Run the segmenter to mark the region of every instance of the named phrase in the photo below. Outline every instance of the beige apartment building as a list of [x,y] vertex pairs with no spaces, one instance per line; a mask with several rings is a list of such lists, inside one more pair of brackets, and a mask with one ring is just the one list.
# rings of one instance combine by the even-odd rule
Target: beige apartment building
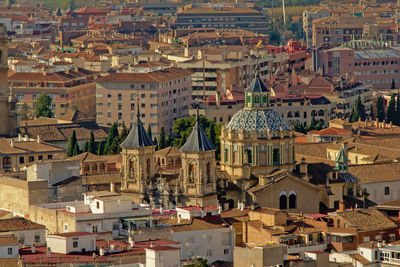
[[283,71],[287,69],[289,56],[283,53],[277,54],[268,54],[267,52],[255,51],[250,51],[242,47],[237,46],[235,47],[212,47],[197,51],[197,56],[191,60],[183,62],[177,63],[178,67],[192,71],[192,93],[194,98],[206,96],[215,96],[216,92],[221,92],[231,87],[236,88],[245,88],[249,86],[254,77],[257,68],[259,68],[262,79],[267,80],[271,74],[278,70]]
[[[316,6],[312,6],[306,9],[303,13],[303,28],[305,35],[305,39],[307,46],[312,46],[313,30],[313,23],[317,21],[317,19],[332,17],[334,16],[339,17],[349,16],[359,20],[360,21],[366,17],[383,18],[387,18],[395,16],[397,6],[392,3],[377,3],[371,4],[367,2],[363,3],[362,2],[356,3],[345,3],[329,2]],[[341,35],[340,30],[342,29],[338,29],[338,34],[336,35]],[[351,27],[350,25],[350,30],[354,30]],[[336,37],[340,39],[340,36]]]
[[161,127],[164,127],[167,134],[171,132],[174,119],[188,116],[191,102],[191,71],[177,68],[168,68],[147,73],[114,73],[97,80],[96,91],[96,101],[97,123],[104,125],[110,125],[115,122],[119,124],[131,125],[136,118],[138,109],[137,104],[139,104],[140,117],[146,128],[150,125],[152,129],[153,136],[158,137]]

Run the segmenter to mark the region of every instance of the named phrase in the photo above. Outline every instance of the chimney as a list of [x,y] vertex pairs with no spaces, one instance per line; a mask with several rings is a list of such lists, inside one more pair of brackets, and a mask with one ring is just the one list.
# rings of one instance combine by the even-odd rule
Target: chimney
[[184,48],[184,57],[189,57],[189,50],[187,46]]
[[22,140],[22,135],[20,132],[18,135],[18,141],[21,142]]
[[99,251],[99,255],[102,256],[106,255],[105,254],[104,248],[105,247],[101,246]]
[[41,143],[40,135],[37,135],[37,143],[41,144],[39,143]]
[[155,246],[154,242],[151,242],[150,245],[151,248],[155,247]]
[[222,206],[220,203],[218,206],[218,214],[221,214],[222,210]]
[[200,215],[202,217],[200,218],[204,218],[204,212],[205,214],[204,209],[202,206],[201,211]]
[[24,136],[24,140],[22,141],[29,141],[29,137],[28,134],[25,134]]
[[132,235],[130,233],[129,238],[129,243],[131,247],[134,247],[135,245],[135,241]]
[[115,192],[115,185],[112,181],[110,184],[110,190],[111,192]]
[[344,211],[345,209],[345,205],[343,200],[342,199],[339,203],[339,209],[336,211]]
[[160,211],[159,209],[161,215],[162,213],[163,215],[163,211],[164,211],[162,206],[160,206]]
[[308,172],[308,164],[306,162],[305,158],[302,158],[300,163],[299,166],[300,173],[307,174]]
[[178,223],[181,223],[181,215],[178,215],[177,219],[178,217]]
[[215,94],[216,102],[217,107],[221,106],[220,105],[220,92],[218,90],[215,92],[216,96]]
[[240,210],[243,211],[245,207],[245,204],[243,200],[241,203]]
[[10,142],[11,147],[14,147],[14,141],[11,137]]
[[36,252],[35,244],[32,244],[31,249],[31,253],[33,254],[37,253]]
[[46,255],[47,258],[51,258],[51,250],[48,246],[47,248]]

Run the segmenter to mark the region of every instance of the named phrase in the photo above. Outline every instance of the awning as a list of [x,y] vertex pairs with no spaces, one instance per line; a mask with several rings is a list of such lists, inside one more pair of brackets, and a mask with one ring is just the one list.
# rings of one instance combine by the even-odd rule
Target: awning
[[357,234],[345,233],[332,233],[330,232],[327,234],[331,235],[345,237],[354,236]]

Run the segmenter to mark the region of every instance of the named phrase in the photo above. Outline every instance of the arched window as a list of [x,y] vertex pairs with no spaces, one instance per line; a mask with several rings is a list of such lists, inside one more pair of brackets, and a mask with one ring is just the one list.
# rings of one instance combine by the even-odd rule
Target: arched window
[[93,164],[92,167],[92,171],[97,171],[97,164]]
[[150,159],[147,159],[146,163],[146,167],[147,177],[150,177]]
[[267,103],[267,96],[265,94],[263,97],[263,103]]
[[273,151],[273,164],[276,165],[280,165],[280,153],[279,148],[274,148]]
[[286,192],[281,192],[281,194],[279,200],[279,209],[287,209],[287,197]]
[[99,170],[101,171],[105,171],[105,164],[103,163],[102,162],[99,166]]
[[90,171],[89,166],[88,164],[84,164],[83,168],[84,172],[86,172]]
[[189,167],[189,173],[188,171],[189,176],[188,179],[189,177],[189,182],[193,182],[194,180],[194,169],[195,169],[193,164],[190,164]]
[[251,149],[247,149],[246,151],[247,155],[248,164],[250,164],[251,166],[252,162],[252,153]]
[[259,103],[259,96],[257,94],[255,97],[255,103]]
[[212,182],[211,179],[211,169],[209,161],[206,166],[206,167],[207,183],[211,183]]
[[297,207],[297,197],[295,192],[291,192],[289,195],[289,209],[296,209]]
[[324,111],[323,110],[319,110],[318,112],[318,116],[324,116]]

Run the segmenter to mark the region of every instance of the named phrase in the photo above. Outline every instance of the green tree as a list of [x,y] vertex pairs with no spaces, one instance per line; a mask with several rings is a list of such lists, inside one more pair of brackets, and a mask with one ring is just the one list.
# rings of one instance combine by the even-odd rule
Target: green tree
[[199,258],[195,258],[193,261],[194,263],[194,267],[209,267],[211,266],[206,259],[198,257]]
[[67,156],[70,157],[74,156],[74,150],[76,146],[77,142],[76,133],[77,132],[73,131],[71,136],[69,140],[68,148],[67,152]]
[[315,130],[317,128],[317,124],[318,124],[316,120],[314,115],[313,114],[310,125],[306,128],[306,132],[307,131]]
[[376,118],[381,122],[385,119],[384,102],[383,97],[381,96],[379,96],[376,103]]
[[76,141],[73,152],[73,156],[75,156],[81,153],[80,152],[78,141],[77,143]]
[[391,89],[396,89],[396,86],[394,78],[393,77],[391,84]]
[[123,121],[122,126],[121,136],[120,137],[122,143],[124,140],[125,140],[129,133],[129,131],[126,126],[124,122]]
[[39,118],[40,117],[46,117],[50,118],[54,115],[53,114],[51,110],[51,106],[52,100],[50,96],[48,96],[45,92],[41,93],[35,104],[35,109],[34,111],[35,117]]
[[393,95],[392,93],[388,106],[386,115],[387,119],[386,117],[387,122],[392,122],[392,123],[396,121],[396,106],[394,93]]
[[357,99],[350,115],[350,122],[355,122],[359,120],[360,118],[363,122],[366,118],[366,114],[364,105],[362,104],[360,96],[359,95]]
[[[156,137],[153,138],[153,143],[157,146],[158,146],[158,141]],[[155,148],[157,149],[157,147]]]
[[31,119],[30,113],[29,110],[29,106],[25,103],[24,103],[21,108],[19,112],[18,113],[19,119],[22,120],[27,120]]
[[160,140],[158,144],[158,149],[160,150],[166,147],[165,131],[164,127],[161,127],[160,132]]
[[303,123],[296,122],[295,124],[294,122],[294,130],[297,132],[305,134],[307,133],[306,129],[303,124]]
[[113,143],[115,138],[118,137],[119,137],[117,125],[115,122],[110,129],[108,134],[106,143],[104,149],[103,154],[106,155],[111,154],[110,152],[110,148]]
[[396,125],[400,125],[400,92],[398,92],[397,95],[396,107],[396,111],[394,112],[396,112],[395,121],[393,123]]
[[84,145],[83,153],[84,152],[88,152],[89,143],[87,140]]
[[168,135],[167,139],[166,140],[166,145],[165,143],[166,147],[172,146],[172,139],[171,135]]
[[70,0],[69,7],[70,10],[72,11],[76,9],[77,7],[75,1],[76,0]]
[[119,154],[121,151],[120,142],[121,144],[121,139],[118,135],[117,137],[115,137],[111,145],[109,150],[109,154]]
[[147,129],[147,133],[150,138],[152,138],[152,132],[151,125],[149,124]]
[[89,142],[88,143],[87,152],[89,152],[95,154],[96,152],[96,145],[93,131],[91,131],[90,136]]
[[105,142],[103,141],[101,141],[98,146],[97,153],[97,155],[104,155]]

